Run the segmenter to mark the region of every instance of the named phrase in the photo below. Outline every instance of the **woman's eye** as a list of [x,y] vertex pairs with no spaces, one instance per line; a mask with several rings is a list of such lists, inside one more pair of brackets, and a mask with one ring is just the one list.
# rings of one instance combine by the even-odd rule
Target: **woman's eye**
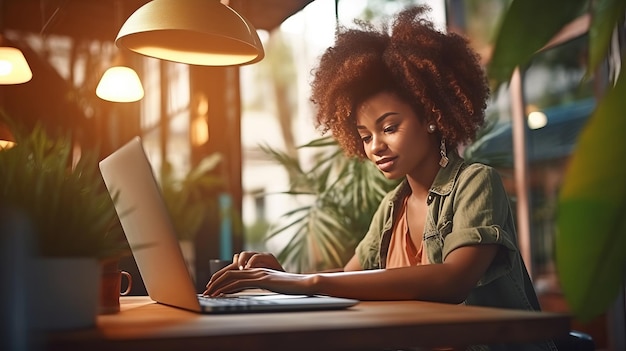
[[390,134],[391,133],[395,132],[397,130],[397,126],[395,125],[390,125],[392,126],[388,126],[383,129],[384,133]]
[[369,136],[361,136],[361,139],[363,143],[367,143],[371,140],[371,136],[367,135]]

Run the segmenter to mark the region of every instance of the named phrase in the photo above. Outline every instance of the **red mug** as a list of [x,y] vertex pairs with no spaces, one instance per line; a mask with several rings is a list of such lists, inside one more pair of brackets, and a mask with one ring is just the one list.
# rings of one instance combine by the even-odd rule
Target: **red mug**
[[[120,308],[119,297],[130,293],[132,286],[132,277],[130,273],[122,270],[116,270],[102,273],[100,307],[99,314],[110,314],[119,312]],[[122,291],[121,289],[123,280],[126,280],[126,288]]]

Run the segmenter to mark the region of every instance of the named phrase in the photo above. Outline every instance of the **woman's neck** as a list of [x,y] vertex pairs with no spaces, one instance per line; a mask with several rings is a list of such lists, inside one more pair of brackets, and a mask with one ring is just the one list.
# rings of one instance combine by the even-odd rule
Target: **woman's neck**
[[406,178],[409,186],[411,189],[411,196],[419,200],[426,199],[427,196],[436,176],[440,169],[440,167],[437,160],[437,162],[430,163],[425,167],[421,167],[420,171],[412,172],[411,174],[407,174]]

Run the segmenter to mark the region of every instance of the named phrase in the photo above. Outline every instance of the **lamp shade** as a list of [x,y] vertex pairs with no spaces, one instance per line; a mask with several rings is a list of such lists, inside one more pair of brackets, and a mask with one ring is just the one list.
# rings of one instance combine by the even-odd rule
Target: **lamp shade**
[[19,49],[12,47],[0,47],[0,84],[6,85],[13,84],[19,84],[27,82],[32,79],[32,72],[23,54]]
[[116,44],[143,55],[170,61],[196,65],[217,66],[244,65],[260,61],[264,56],[264,50],[255,28],[247,20],[232,9],[216,0],[152,0],[135,11],[122,26],[116,38]]
[[10,148],[15,145],[15,138],[9,128],[5,123],[0,120],[0,152],[1,150]]
[[131,68],[124,66],[114,66],[106,70],[96,88],[96,95],[102,99],[114,102],[132,102],[140,100],[144,95],[144,91],[140,80],[136,72]]

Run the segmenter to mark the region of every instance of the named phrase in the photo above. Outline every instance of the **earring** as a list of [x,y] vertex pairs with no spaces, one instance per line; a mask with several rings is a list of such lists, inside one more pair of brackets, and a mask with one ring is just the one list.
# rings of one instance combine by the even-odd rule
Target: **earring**
[[434,124],[429,124],[427,128],[428,133],[432,133],[431,134],[435,132],[436,130],[436,125]]
[[441,141],[440,148],[440,152],[441,158],[439,162],[440,166],[443,168],[445,168],[448,164],[449,160],[447,156],[446,146],[445,142],[445,138],[442,138]]

